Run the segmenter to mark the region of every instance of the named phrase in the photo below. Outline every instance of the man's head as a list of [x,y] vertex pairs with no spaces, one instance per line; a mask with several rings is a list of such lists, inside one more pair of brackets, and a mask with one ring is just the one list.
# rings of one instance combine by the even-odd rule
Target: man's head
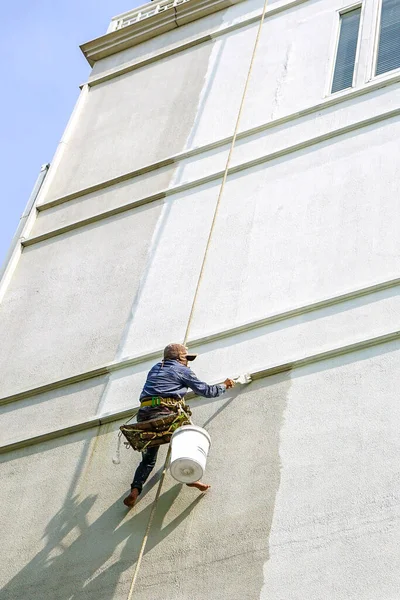
[[181,344],[171,343],[165,347],[164,352],[164,360],[176,360],[187,367],[188,361],[192,361],[196,358],[197,354],[189,354],[187,347]]

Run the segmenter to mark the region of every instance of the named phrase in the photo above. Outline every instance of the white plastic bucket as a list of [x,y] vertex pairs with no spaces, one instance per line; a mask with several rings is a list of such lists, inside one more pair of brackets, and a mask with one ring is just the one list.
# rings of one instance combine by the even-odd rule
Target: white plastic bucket
[[207,431],[200,427],[193,425],[185,425],[176,430],[171,437],[171,457],[170,470],[173,477],[178,481],[182,483],[193,483],[201,479],[204,473],[206,464],[207,457],[211,443],[211,439]]

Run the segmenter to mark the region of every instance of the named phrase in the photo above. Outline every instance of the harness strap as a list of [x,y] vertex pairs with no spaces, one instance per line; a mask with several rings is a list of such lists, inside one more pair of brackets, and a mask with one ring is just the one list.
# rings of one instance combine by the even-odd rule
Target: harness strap
[[164,398],[156,396],[146,399],[142,400],[140,404],[141,407],[149,407],[147,406],[156,407],[161,405],[170,406],[174,406],[178,405],[184,401],[182,399],[170,398]]

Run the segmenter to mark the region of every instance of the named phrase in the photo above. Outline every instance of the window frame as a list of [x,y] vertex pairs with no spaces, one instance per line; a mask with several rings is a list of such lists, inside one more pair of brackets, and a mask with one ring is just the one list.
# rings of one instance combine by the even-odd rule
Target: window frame
[[[334,26],[333,41],[331,48],[330,56],[333,57],[331,61],[330,71],[325,92],[325,97],[330,97],[346,93],[355,88],[357,84],[360,53],[362,37],[362,30],[363,26],[366,0],[360,0],[343,8],[336,9],[336,17]],[[341,31],[341,22],[342,16],[357,9],[360,9],[360,18],[354,66],[352,82],[351,86],[335,92],[330,91],[332,90],[335,71],[339,43]]]
[[376,80],[384,79],[395,75],[396,74],[400,73],[400,66],[396,68],[377,75],[376,72],[379,50],[379,46],[381,34],[381,28],[382,8],[383,0],[378,0],[375,15],[375,32],[373,38],[373,51],[371,65],[371,69],[370,74],[369,81]]

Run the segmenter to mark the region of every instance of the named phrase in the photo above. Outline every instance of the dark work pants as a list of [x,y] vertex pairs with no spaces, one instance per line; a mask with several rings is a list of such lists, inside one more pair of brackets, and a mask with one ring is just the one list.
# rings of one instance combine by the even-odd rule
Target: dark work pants
[[[131,489],[137,488],[140,494],[145,483],[153,469],[156,463],[159,446],[155,446],[146,449],[142,454],[142,460],[135,472],[133,481],[131,485]],[[164,416],[164,417],[172,412],[165,407],[162,408],[164,409],[155,411],[154,408],[149,410],[147,409],[139,409],[137,416],[137,422],[140,422]]]
[[159,446],[155,446],[146,449],[142,454],[142,460],[136,470],[133,481],[131,485],[131,489],[137,488],[140,494],[144,484],[148,478],[156,463]]

